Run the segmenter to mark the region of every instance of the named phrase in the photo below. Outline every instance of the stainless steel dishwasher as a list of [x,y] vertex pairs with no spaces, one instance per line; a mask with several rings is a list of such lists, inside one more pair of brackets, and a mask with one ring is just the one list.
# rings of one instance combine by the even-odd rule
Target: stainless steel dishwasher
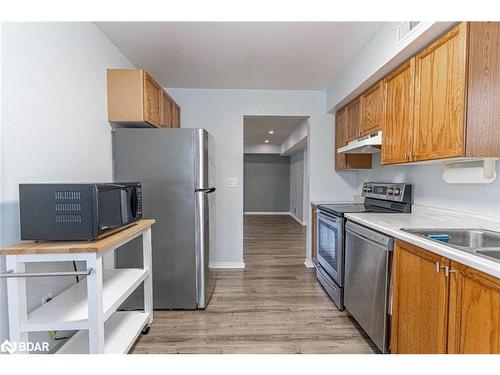
[[345,268],[344,304],[348,311],[382,352],[386,354],[389,350],[390,320],[391,269],[392,262],[393,238],[352,222],[348,221],[346,227]]

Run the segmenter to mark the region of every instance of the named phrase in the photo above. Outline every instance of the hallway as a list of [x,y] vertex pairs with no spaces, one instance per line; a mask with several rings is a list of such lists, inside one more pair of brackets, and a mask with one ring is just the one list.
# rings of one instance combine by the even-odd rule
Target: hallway
[[373,344],[369,342],[345,312],[339,312],[316,280],[314,271],[304,266],[306,227],[299,224],[289,216],[266,215],[251,215],[244,218],[244,247],[246,268],[235,270],[219,270],[217,286],[206,311],[155,311],[153,324],[149,335],[140,337],[132,352],[137,353],[374,353]]

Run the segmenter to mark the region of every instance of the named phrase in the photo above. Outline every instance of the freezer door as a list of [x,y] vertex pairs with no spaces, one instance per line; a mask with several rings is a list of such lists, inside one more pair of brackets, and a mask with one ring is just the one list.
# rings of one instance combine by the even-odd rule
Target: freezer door
[[213,268],[213,263],[215,259],[215,199],[216,193],[214,188],[196,192],[196,237],[197,249],[196,253],[197,257],[197,294],[198,308],[206,308],[215,287],[216,279],[215,268]]

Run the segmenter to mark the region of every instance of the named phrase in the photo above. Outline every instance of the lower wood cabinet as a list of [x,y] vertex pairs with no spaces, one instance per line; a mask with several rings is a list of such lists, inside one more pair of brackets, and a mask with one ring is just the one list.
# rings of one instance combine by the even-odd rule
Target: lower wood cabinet
[[451,263],[450,284],[449,322],[448,329],[448,353],[500,353],[500,280],[473,269],[452,261]]
[[393,289],[391,343],[391,352],[405,354],[475,353],[500,353],[500,280],[407,243],[397,240],[395,245],[393,269]]
[[317,259],[317,210],[316,206],[312,205],[311,206],[311,248],[312,260],[315,266]]

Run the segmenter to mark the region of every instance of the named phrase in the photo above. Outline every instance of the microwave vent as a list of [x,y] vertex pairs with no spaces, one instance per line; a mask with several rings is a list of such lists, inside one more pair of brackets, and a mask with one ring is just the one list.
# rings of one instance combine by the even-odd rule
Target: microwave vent
[[419,21],[405,21],[407,22],[403,22],[398,26],[397,31],[397,38],[398,42],[400,42],[408,36],[421,22]]
[[82,216],[78,214],[57,214],[55,219],[56,221],[56,223],[81,223],[82,221]]
[[68,211],[70,212],[81,211],[81,205],[80,203],[72,202],[67,202],[63,203],[56,203],[55,208],[56,211]]
[[79,191],[56,191],[55,194],[55,199],[58,200],[80,200],[81,198],[81,192]]

